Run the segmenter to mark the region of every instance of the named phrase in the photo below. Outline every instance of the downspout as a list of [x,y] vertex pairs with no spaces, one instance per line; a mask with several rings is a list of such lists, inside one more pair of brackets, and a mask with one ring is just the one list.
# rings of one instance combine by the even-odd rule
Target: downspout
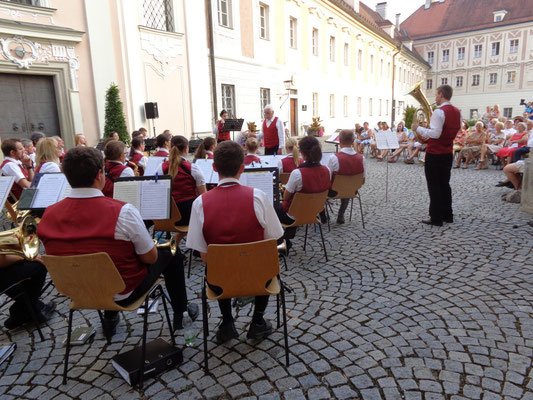
[[395,74],[396,70],[395,65],[395,58],[401,51],[401,44],[397,49],[397,51],[393,54],[392,61],[392,101],[391,123],[390,125],[392,128],[395,118],[396,109],[395,100]]
[[209,52],[210,66],[211,78],[212,94],[213,116],[213,124],[217,119],[218,115],[217,100],[217,87],[215,69],[214,41],[213,28],[212,4],[211,0],[206,0],[207,15],[208,27],[208,38]]

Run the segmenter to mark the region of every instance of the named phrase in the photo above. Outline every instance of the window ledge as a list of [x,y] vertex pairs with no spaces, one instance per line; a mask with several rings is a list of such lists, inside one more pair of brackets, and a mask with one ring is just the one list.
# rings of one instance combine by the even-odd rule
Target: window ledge
[[139,25],[138,28],[140,32],[144,32],[154,34],[171,37],[174,38],[181,38],[185,35],[184,34],[180,32],[171,32],[163,30],[160,30],[141,25]]
[[53,8],[37,6],[26,5],[9,2],[0,0],[0,8],[6,8],[15,12],[22,12],[32,14],[39,14],[45,16],[52,16],[57,9]]

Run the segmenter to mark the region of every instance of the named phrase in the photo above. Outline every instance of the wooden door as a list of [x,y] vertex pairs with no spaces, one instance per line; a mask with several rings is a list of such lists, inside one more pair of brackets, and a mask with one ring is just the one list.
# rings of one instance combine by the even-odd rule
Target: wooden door
[[290,101],[290,132],[291,136],[296,136],[298,135],[297,128],[298,124],[297,123],[297,99],[291,98]]
[[59,124],[53,77],[49,76],[6,74],[0,74],[0,115],[0,135],[2,139],[11,137],[20,139],[29,138],[33,132],[42,132],[48,136],[61,135]]

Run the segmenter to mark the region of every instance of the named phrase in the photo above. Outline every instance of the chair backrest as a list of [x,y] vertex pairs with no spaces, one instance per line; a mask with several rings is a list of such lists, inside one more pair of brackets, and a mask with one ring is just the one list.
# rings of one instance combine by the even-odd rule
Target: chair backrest
[[162,220],[154,220],[154,231],[165,232],[177,232],[176,226],[176,222],[177,224],[182,218],[179,209],[178,209],[174,199],[172,197],[171,202],[171,215],[170,219]]
[[279,174],[279,179],[281,184],[286,185],[289,179],[290,175],[290,173],[285,173],[283,172]]
[[222,288],[222,294],[219,299],[238,297],[244,297],[262,295],[277,294],[276,290],[269,290],[267,283],[272,280],[277,280],[276,278],[279,273],[279,263],[277,245],[275,238],[261,241],[241,244],[229,244],[224,245],[212,244],[208,246],[207,261],[207,280],[210,284]]
[[107,253],[95,253],[75,256],[42,256],[43,262],[58,292],[71,299],[70,309],[76,309],[116,310],[121,308],[113,300],[113,296],[125,290],[125,284],[113,262]]
[[328,191],[325,191],[320,193],[304,193],[298,192],[294,195],[288,214],[295,219],[294,225],[302,225],[315,223],[317,216],[324,208],[327,197]]
[[356,175],[335,175],[331,190],[337,192],[337,195],[332,198],[336,199],[352,198],[356,196],[357,192],[362,186],[364,182],[364,175],[365,174],[361,173]]

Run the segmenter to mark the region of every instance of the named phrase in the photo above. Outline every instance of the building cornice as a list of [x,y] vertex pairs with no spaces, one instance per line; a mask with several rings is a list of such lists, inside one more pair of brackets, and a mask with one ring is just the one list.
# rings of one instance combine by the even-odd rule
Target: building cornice
[[0,19],[0,33],[7,35],[27,37],[50,40],[68,42],[73,42],[77,43],[82,41],[82,36],[86,33],[68,28],[52,26],[22,22]]

